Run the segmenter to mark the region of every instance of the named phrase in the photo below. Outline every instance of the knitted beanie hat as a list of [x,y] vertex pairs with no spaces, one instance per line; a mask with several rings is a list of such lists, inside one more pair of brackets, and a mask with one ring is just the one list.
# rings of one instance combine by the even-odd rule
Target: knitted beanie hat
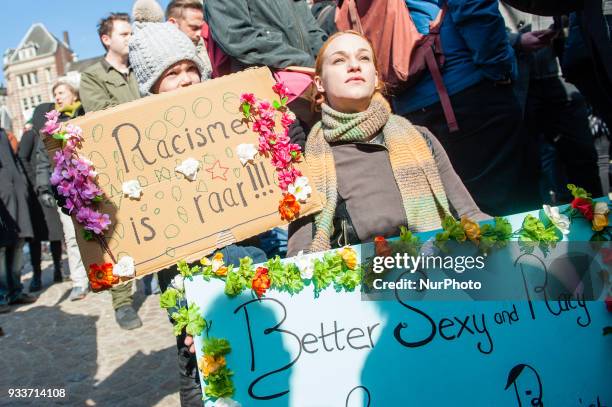
[[187,60],[194,62],[201,75],[206,75],[207,69],[197,54],[196,48],[187,35],[182,32],[174,25],[163,21],[163,12],[156,0],[137,0],[133,8],[134,23],[132,36],[129,41],[129,63],[135,74],[141,95],[149,95],[151,89],[167,68],[180,61]]

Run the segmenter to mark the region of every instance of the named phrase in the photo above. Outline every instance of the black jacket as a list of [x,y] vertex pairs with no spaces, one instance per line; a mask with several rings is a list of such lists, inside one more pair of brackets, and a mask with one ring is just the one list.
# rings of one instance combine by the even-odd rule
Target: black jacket
[[28,191],[25,170],[11,148],[8,137],[4,129],[0,129],[0,200],[2,204],[0,210],[0,245],[5,246],[9,246],[14,244],[17,238],[29,238],[33,236],[32,226],[27,199]]

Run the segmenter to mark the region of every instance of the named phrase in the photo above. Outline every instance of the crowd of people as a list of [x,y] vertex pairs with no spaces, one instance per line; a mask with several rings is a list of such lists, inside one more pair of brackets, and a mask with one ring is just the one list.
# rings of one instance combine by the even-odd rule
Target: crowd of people
[[[286,137],[301,147],[312,174],[311,183],[324,199],[323,211],[290,223],[288,230],[277,229],[222,249],[226,262],[238,265],[239,258],[250,255],[256,263],[276,254],[291,255],[370,241],[376,236],[398,236],[400,225],[416,231],[439,229],[445,215],[466,216],[475,221],[568,202],[566,183],[581,185],[596,197],[608,195],[610,186],[609,128],[612,124],[612,1],[587,0],[583,2],[452,0],[345,1],[217,0],[172,0],[164,12],[156,0],[136,0],[131,15],[115,12],[101,20],[97,30],[106,56],[82,73],[80,79],[60,78],[53,88],[54,101],[38,106],[19,143],[3,129],[0,134],[0,312],[8,312],[10,304],[35,302],[34,292],[41,290],[41,241],[49,241],[54,265],[54,281],[62,281],[62,239],[66,244],[72,288],[70,300],[84,299],[89,289],[70,217],[58,209],[57,196],[48,183],[51,169],[41,133],[45,112],[58,109],[62,121],[158,93],[165,93],[253,66],[266,66],[279,76],[300,66],[311,86],[288,105],[298,116]],[[425,70],[389,85],[384,39],[368,36],[376,24],[386,25],[396,31],[411,28],[421,38],[432,38],[431,49],[415,49],[416,62],[422,52]],[[192,338],[184,334],[177,339],[182,405],[202,405]],[[111,289],[116,321],[122,329],[134,329],[143,325],[132,305],[134,286],[130,283]],[[398,7],[408,16],[409,28],[367,14],[376,8]],[[23,245],[27,241],[33,273],[28,293],[24,292],[20,281]],[[175,267],[157,273],[160,290],[165,290],[177,271]],[[397,41],[388,47],[407,46]]]

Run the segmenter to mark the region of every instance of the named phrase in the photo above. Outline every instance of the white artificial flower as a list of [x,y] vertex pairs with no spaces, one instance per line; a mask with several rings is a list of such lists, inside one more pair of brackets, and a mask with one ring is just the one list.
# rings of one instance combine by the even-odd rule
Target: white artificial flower
[[312,259],[308,256],[303,255],[303,251],[299,251],[296,257],[297,259],[296,264],[300,272],[300,276],[304,279],[310,280],[313,276],[314,270],[314,265]]
[[293,184],[288,185],[288,192],[293,195],[294,195],[297,200],[301,202],[305,202],[306,200],[312,192],[312,188],[309,185],[307,176],[299,176]]
[[215,407],[242,407],[240,403],[230,398],[218,398],[215,403]]
[[560,230],[563,235],[567,235],[570,233],[569,228],[571,223],[569,219],[566,215],[561,214],[558,207],[552,207],[548,205],[543,205],[543,209],[546,215],[555,226]]
[[196,179],[200,164],[198,161],[193,158],[189,158],[185,160],[179,165],[175,169],[175,171],[181,173],[188,179],[192,181]]
[[135,271],[134,259],[128,256],[123,256],[113,267],[113,275],[121,277],[134,277]]
[[177,274],[173,279],[172,278],[171,285],[179,291],[182,292],[184,291],[184,277],[180,274]]
[[258,153],[258,151],[254,145],[255,144],[249,144],[245,143],[243,144],[239,144],[236,148],[236,153],[242,164],[243,165],[253,160]]
[[140,184],[138,180],[131,180],[123,182],[122,187],[123,194],[129,196],[130,199],[134,199],[139,200],[141,196],[142,192],[142,189]]
[[594,210],[594,214],[608,215],[609,214],[609,210],[608,203],[606,202],[596,202],[593,209]]

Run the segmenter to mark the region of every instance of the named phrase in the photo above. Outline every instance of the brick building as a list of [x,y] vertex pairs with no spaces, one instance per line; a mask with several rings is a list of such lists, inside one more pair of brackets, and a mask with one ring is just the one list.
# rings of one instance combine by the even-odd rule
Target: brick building
[[17,47],[13,49],[7,49],[4,54],[3,67],[7,88],[7,106],[12,122],[12,129],[15,136],[20,137],[25,122],[30,119],[34,109],[39,103],[52,101],[52,95],[51,88],[56,79],[66,73],[68,65],[76,58],[70,48],[67,32],[64,32],[64,40],[59,40],[48,31],[42,23],[32,25]]

